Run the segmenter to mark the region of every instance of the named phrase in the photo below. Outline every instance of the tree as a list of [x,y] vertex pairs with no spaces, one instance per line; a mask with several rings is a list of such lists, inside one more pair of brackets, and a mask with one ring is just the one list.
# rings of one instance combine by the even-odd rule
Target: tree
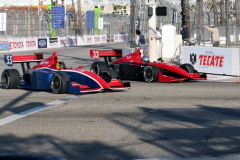
[[226,14],[225,8],[226,10],[225,5],[225,0],[220,0],[220,25],[226,25],[226,16],[225,18]]
[[202,26],[204,22],[204,18],[203,7],[203,0],[197,0],[197,13],[198,17],[197,15],[197,21],[199,26]]
[[235,0],[235,8],[236,6],[235,10],[236,20],[236,24],[239,28],[240,26],[240,1],[239,0]]
[[189,8],[189,0],[181,0],[181,4],[182,10],[181,14],[182,16],[182,26],[185,25],[186,25],[190,33],[190,31],[189,26],[190,28],[190,23]]
[[218,18],[217,5],[216,0],[212,0],[213,4],[213,11],[214,21],[214,25],[217,26],[218,24]]
[[55,6],[56,5],[58,4],[58,0],[51,0],[51,4]]
[[78,35],[82,35],[82,20],[81,7],[81,0],[78,0],[78,22],[77,33]]

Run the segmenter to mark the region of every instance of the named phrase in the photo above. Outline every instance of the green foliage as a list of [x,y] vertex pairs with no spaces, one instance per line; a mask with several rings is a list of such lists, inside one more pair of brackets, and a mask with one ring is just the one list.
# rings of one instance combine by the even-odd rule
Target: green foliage
[[126,13],[126,6],[120,5],[116,5],[113,7],[114,13],[119,13],[117,14],[121,13],[119,14],[123,13]]

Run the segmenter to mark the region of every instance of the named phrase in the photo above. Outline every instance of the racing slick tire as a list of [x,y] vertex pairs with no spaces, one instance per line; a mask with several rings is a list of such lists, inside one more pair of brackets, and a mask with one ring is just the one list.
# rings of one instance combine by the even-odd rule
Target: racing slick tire
[[108,68],[105,62],[98,61],[100,62],[96,62],[92,63],[91,68],[90,66],[90,71],[91,71],[97,74],[98,75],[100,75],[100,72],[107,69]]
[[17,88],[20,84],[20,75],[18,70],[16,69],[5,69],[2,74],[1,77],[1,82],[4,89],[13,89]]
[[53,74],[51,81],[51,89],[53,93],[62,94],[66,93],[67,91],[67,84],[70,80],[68,76],[65,72],[57,72]]
[[180,65],[180,69],[181,68],[189,73],[195,73],[195,69],[194,68],[191,64],[187,63]]
[[143,73],[143,78],[145,82],[157,82],[158,80],[158,74],[159,68],[156,66],[146,66],[145,68],[144,66]]
[[118,79],[119,77],[116,70],[112,69],[108,69],[100,71],[100,74],[99,74],[101,78],[102,78],[108,83],[110,83],[112,79]]

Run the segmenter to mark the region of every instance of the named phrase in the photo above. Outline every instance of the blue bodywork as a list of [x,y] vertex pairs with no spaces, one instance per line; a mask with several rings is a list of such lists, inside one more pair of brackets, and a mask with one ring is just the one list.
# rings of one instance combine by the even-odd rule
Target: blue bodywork
[[66,72],[70,80],[70,82],[68,82],[67,91],[67,93],[76,93],[76,94],[80,93],[80,87],[78,86],[73,87],[71,83],[72,82],[74,82],[81,85],[87,86],[90,88],[101,88],[101,85],[94,79],[89,76],[77,71],[73,70],[62,70],[64,71],[55,70],[48,68],[38,68],[40,69],[29,70],[26,74],[25,72],[25,76],[28,76],[28,80],[26,80],[22,83],[20,85],[21,88],[29,89],[44,90],[51,90],[51,80],[54,73],[59,72]]

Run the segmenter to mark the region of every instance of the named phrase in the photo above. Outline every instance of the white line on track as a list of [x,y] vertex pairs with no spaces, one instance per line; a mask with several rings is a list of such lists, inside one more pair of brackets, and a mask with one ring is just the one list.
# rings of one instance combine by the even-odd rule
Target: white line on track
[[64,103],[72,99],[74,99],[78,97],[79,96],[73,95],[66,97],[62,99],[56,100],[54,101],[41,106],[36,107],[29,110],[24,111],[2,119],[0,119],[0,126],[2,126],[11,122],[15,121],[19,119],[27,116],[38,112],[54,106],[60,104]]

